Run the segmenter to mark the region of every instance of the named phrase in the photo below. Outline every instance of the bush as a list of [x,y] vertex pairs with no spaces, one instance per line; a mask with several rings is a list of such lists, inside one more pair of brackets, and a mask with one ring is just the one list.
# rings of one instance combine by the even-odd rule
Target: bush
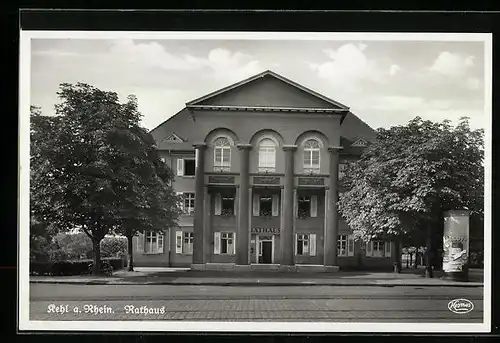
[[53,262],[41,261],[31,261],[30,264],[30,274],[33,275],[51,275],[52,271]]
[[101,256],[104,257],[114,258],[118,257],[122,258],[127,255],[127,238],[119,236],[110,236],[102,238],[104,239],[101,242]]
[[[109,260],[101,260],[100,269],[99,273],[108,276],[112,275],[113,271],[113,267]],[[93,267],[94,265],[92,261],[89,265],[88,263],[88,273],[91,274],[93,270]]]
[[[92,260],[72,260],[68,261],[60,261],[50,262],[30,261],[30,274],[34,275],[70,276],[77,275],[87,275],[92,272],[93,262]],[[120,258],[105,258],[101,260],[101,271],[106,275],[111,275],[113,271],[123,269],[126,265],[126,261]]]

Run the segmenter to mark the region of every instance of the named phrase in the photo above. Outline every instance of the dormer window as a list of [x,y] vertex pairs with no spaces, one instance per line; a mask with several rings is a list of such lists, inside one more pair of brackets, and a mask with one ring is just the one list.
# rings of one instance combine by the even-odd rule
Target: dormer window
[[230,171],[231,159],[231,151],[230,144],[229,140],[225,137],[221,137],[216,139],[214,143],[215,147],[214,148],[214,171]]
[[274,141],[270,139],[266,138],[261,141],[259,145],[259,163],[258,168],[259,172],[274,172],[275,168],[276,158],[275,160],[276,153],[276,149]]
[[367,141],[361,138],[357,140],[350,146],[355,147],[366,147],[367,145]]
[[304,173],[310,173],[315,174],[319,173],[320,167],[320,146],[318,142],[313,139],[309,139],[311,140],[306,141],[304,145],[304,159],[303,161]]

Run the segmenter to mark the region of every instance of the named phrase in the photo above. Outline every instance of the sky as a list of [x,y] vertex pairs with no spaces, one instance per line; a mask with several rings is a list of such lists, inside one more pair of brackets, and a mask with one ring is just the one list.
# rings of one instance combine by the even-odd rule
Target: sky
[[187,102],[266,70],[270,70],[350,107],[352,112],[373,128],[403,125],[417,116],[434,121],[451,120],[454,124],[462,116],[469,116],[472,128],[485,128],[487,116],[484,112],[484,84],[485,80],[484,47],[483,42],[431,41],[373,41],[353,40],[345,41],[323,40],[182,40],[82,39],[31,39],[31,104],[41,107],[44,115],[54,115],[54,105],[58,103],[57,91],[60,84],[82,82],[117,93],[124,102],[128,94],[136,95],[143,118],[142,125],[148,129],[154,128],[184,108]]

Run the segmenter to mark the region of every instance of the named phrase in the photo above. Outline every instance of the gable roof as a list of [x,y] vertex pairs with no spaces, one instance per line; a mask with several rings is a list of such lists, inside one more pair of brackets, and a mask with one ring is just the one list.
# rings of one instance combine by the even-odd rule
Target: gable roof
[[286,78],[276,73],[269,70],[263,72],[228,86],[191,101],[186,103],[186,107],[195,107],[199,105],[209,99],[213,98],[229,91],[265,77],[272,77],[281,81],[291,86],[317,98],[322,100],[331,105],[339,109],[339,110],[348,111],[349,107],[312,90]]

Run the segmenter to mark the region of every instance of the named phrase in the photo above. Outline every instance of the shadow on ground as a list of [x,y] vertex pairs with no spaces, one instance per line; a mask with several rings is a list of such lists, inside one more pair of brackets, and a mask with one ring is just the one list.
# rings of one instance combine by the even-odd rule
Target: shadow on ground
[[[115,276],[127,281],[140,283],[143,282],[152,282],[159,281],[166,282],[173,281],[179,278],[202,278],[247,279],[294,279],[307,281],[309,279],[341,279],[384,280],[425,278],[425,269],[403,269],[401,273],[388,272],[350,271],[341,271],[337,273],[301,272],[252,271],[251,272],[219,271],[194,271],[190,270],[176,271],[162,271],[145,273],[137,272],[129,272]],[[480,272],[476,271],[470,271],[469,276],[469,282],[483,282],[483,275],[482,270]],[[443,277],[443,272],[439,271],[434,271],[434,279],[438,279]]]

